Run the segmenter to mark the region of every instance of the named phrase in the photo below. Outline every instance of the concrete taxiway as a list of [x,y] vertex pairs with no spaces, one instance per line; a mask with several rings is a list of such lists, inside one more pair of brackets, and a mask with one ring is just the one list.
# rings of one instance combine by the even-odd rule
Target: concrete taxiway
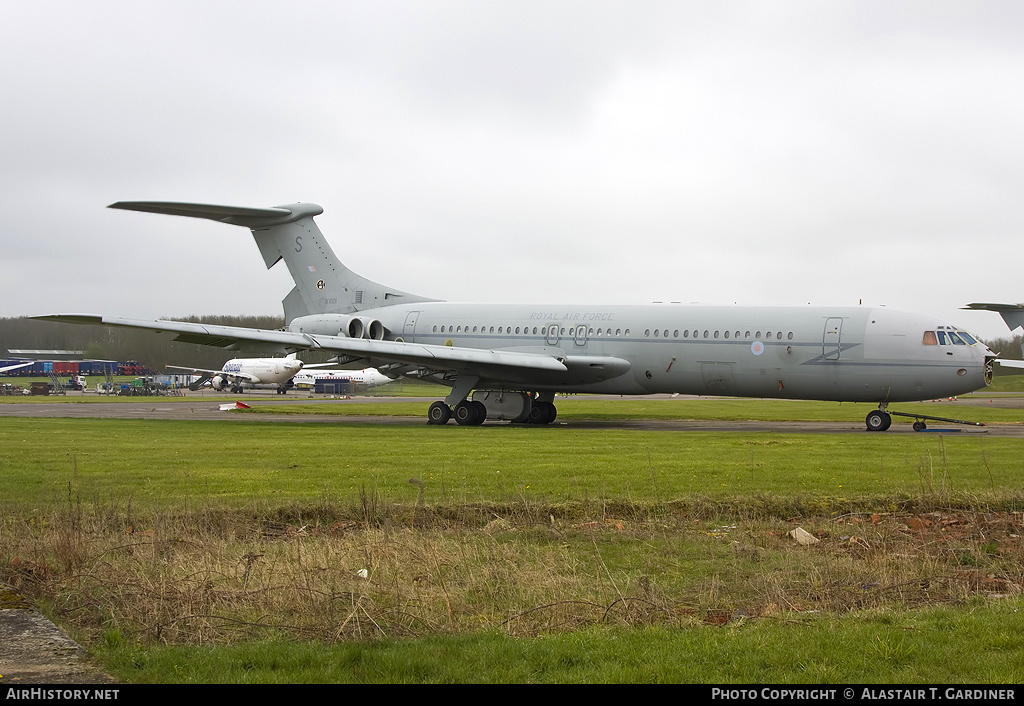
[[[367,423],[402,426],[426,426],[425,415],[409,417],[377,416],[353,414],[337,415],[327,411],[331,406],[342,405],[350,407],[366,403],[407,402],[422,402],[424,411],[434,398],[387,397],[362,397],[350,399],[294,397],[284,399],[279,396],[249,393],[237,398],[211,397],[167,398],[157,397],[135,398],[125,401],[75,403],[70,399],[57,402],[17,402],[0,404],[0,416],[70,418],[90,418],[204,420],[216,421],[239,420],[269,423],[312,423],[345,424]],[[823,433],[865,433],[863,420],[853,419],[847,422],[801,421],[736,421],[668,419],[650,420],[574,420],[557,420],[551,427],[586,429],[634,429],[680,431]],[[925,433],[987,434],[992,436],[1024,438],[1024,424],[990,424],[983,427],[967,426],[931,421]],[[987,396],[983,399],[949,403],[948,417],[970,419],[970,406],[987,406],[1019,409],[1024,423],[1024,396]],[[324,406],[325,413],[296,415],[267,413],[251,414],[220,410],[220,405],[236,399],[256,408],[261,406],[274,407],[293,404]],[[910,425],[896,422],[885,434],[915,433]]]
[[0,585],[0,687],[15,687],[20,685],[61,684],[108,684],[114,682],[111,677],[97,669],[89,660],[84,650],[53,623],[33,608],[29,602],[8,586]]

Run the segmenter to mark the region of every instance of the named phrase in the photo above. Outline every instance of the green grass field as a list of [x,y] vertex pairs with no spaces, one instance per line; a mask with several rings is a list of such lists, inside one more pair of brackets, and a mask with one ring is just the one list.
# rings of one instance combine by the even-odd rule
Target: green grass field
[[80,494],[111,499],[133,498],[137,506],[163,508],[194,498],[234,504],[266,500],[300,501],[324,497],[343,501],[364,486],[372,486],[390,502],[415,501],[417,493],[407,482],[414,476],[425,483],[426,498],[433,503],[503,501],[527,496],[551,502],[579,501],[601,497],[661,501],[695,496],[805,495],[846,498],[908,496],[940,488],[974,494],[1020,489],[1021,441],[978,434],[832,434],[736,433],[540,428],[488,425],[478,428],[307,423],[271,424],[242,418],[221,422],[114,420],[7,419],[0,428],[0,467],[8,484],[2,503],[8,507],[59,500],[72,478]]
[[975,604],[953,608],[922,609],[909,614],[892,611],[843,616],[789,617],[784,622],[748,620],[724,626],[681,629],[650,627],[627,629],[595,627],[525,641],[495,631],[404,640],[385,639],[328,645],[321,642],[259,642],[225,646],[171,647],[158,650],[122,649],[111,664],[143,683],[167,683],[168,678],[185,683],[540,683],[841,684],[1004,684],[1021,682],[1020,653],[1024,649],[1018,601],[995,605]]
[[[1018,683],[1024,680],[1024,480],[1024,441],[981,434],[799,434],[491,426],[473,428],[354,423],[268,423],[235,413],[218,422],[7,418],[0,420],[0,510],[0,579],[34,600],[123,682],[415,682]],[[559,402],[559,418],[663,418],[668,415],[722,419],[864,419],[859,406],[747,401],[626,401],[571,398]],[[934,406],[993,423],[1019,424],[1016,413],[970,406],[963,400]],[[422,416],[423,402],[399,402],[386,411]],[[787,534],[799,525],[819,542],[803,547]],[[375,405],[328,405],[362,414]]]

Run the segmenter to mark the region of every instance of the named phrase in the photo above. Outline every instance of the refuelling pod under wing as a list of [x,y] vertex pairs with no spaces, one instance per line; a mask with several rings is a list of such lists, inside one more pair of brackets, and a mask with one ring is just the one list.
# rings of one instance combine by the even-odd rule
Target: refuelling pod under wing
[[498,390],[474,390],[473,395],[473,402],[483,402],[486,409],[486,419],[511,421],[518,423],[524,422],[528,419],[532,404],[532,399],[527,393]]

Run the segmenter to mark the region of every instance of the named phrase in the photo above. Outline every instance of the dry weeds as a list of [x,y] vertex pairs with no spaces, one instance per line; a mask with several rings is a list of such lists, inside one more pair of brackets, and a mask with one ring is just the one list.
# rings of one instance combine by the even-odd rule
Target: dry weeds
[[[123,507],[83,507],[76,501],[59,510],[8,517],[0,525],[0,579],[48,606],[59,618],[91,640],[110,630],[145,643],[215,643],[276,636],[327,641],[495,630],[521,636],[571,630],[597,623],[691,625],[768,617],[795,619],[807,611],[840,612],[871,607],[897,609],[1019,593],[1024,582],[1024,516],[1020,511],[934,508],[791,518],[767,512],[764,501],[711,506],[694,504],[519,506],[387,506],[366,492],[349,509],[325,504],[269,510],[208,508],[142,517]],[[786,533],[798,524],[821,541],[801,547]]]

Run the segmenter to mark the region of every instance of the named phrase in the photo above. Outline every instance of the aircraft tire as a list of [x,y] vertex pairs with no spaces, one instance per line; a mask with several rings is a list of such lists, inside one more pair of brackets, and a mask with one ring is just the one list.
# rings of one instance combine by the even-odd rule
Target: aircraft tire
[[918,420],[913,423],[913,428],[915,432],[923,431],[927,428],[925,421]]
[[886,431],[891,425],[891,416],[887,413],[881,410],[873,410],[867,415],[866,420],[867,431]]
[[478,419],[475,423],[475,425],[479,425],[483,423],[486,419],[487,415],[487,411],[486,407],[484,403],[479,401],[473,401],[472,404],[477,411]]
[[430,406],[428,410],[428,423],[434,425],[443,425],[448,423],[452,415],[452,410],[448,405],[441,401],[437,401]]
[[552,417],[553,405],[545,402],[534,401],[529,414],[528,423],[538,425],[544,425],[550,423]]
[[464,426],[471,426],[480,424],[482,421],[479,410],[474,403],[465,400],[456,405],[453,411],[453,415],[458,424]]

